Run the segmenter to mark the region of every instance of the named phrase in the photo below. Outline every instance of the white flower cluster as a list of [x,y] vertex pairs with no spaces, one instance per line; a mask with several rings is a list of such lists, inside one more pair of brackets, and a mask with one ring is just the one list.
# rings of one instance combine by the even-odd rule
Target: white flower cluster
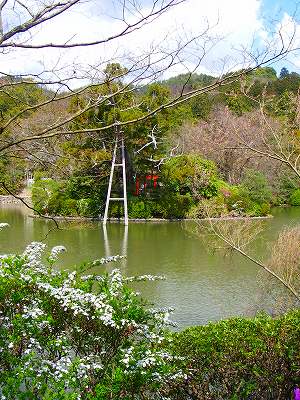
[[36,319],[40,317],[45,315],[42,309],[38,306],[37,302],[32,302],[34,303],[29,306],[24,305],[23,308],[22,318],[25,319]]
[[136,276],[128,277],[124,278],[124,282],[131,282],[148,281],[165,280],[166,280],[166,277],[164,276],[160,276],[147,274],[145,275]]
[[91,264],[92,267],[94,267],[98,265],[103,265],[108,263],[115,262],[121,259],[126,258],[126,256],[116,255],[115,256],[103,257],[104,258],[94,260]]
[[0,223],[0,230],[1,230],[6,227],[9,227],[9,224],[7,223]]
[[106,302],[106,294],[95,295],[92,293],[87,293],[79,289],[65,286],[57,288],[48,283],[42,282],[37,282],[37,287],[46,292],[50,296],[57,299],[64,311],[71,310],[73,311],[74,316],[81,314],[89,319],[95,319],[94,312],[100,320],[107,326],[116,327],[116,324],[113,318],[113,307]]
[[[164,333],[165,323],[168,319],[170,309],[162,310],[152,310],[150,311],[156,321],[156,329],[152,329],[152,327],[147,324],[139,324],[136,328],[136,333],[141,341],[146,345],[142,348],[136,349],[135,347],[131,346],[123,350],[123,356],[121,360],[125,367],[125,372],[128,374],[135,374],[139,371],[143,375],[148,374],[152,380],[162,382],[164,380],[171,379],[172,374],[168,375],[166,372],[158,373],[157,370],[164,370],[164,368],[167,364],[176,360],[177,358],[166,352],[161,351],[157,349],[157,345],[159,345],[166,341],[170,341],[170,339],[166,339]],[[181,374],[181,371],[177,371],[179,375]]]
[[166,326],[167,325],[172,326],[176,326],[178,325],[169,319],[170,315],[174,310],[174,308],[170,307],[166,307],[168,308],[149,309],[148,311],[152,314],[156,321],[156,322],[162,326]]
[[[112,346],[117,346],[117,351],[127,374],[149,374],[153,380],[162,381],[167,374],[164,367],[175,358],[167,353],[160,351],[160,346],[165,340],[164,329],[169,320],[170,309],[150,310],[145,309],[141,312],[132,312],[139,303],[137,292],[124,290],[124,282],[164,279],[164,277],[149,275],[138,277],[123,278],[120,269],[115,269],[109,274],[97,277],[90,275],[80,277],[76,271],[68,272],[51,269],[51,261],[56,260],[59,254],[66,249],[62,246],[57,246],[52,249],[50,256],[50,268],[41,261],[46,247],[43,243],[32,242],[18,259],[25,262],[19,264],[19,270],[11,268],[8,260],[0,261],[0,285],[2,279],[14,282],[18,279],[23,288],[29,288],[26,300],[15,302],[8,298],[0,311],[0,325],[10,333],[15,329],[12,315],[20,316],[24,324],[19,334],[22,339],[23,360],[21,358],[23,373],[28,371],[31,377],[33,373],[42,382],[44,376],[47,381],[62,382],[68,390],[79,382],[83,382],[107,369],[107,364],[111,359]],[[15,353],[21,343],[10,334],[7,337],[5,352]],[[103,264],[121,259],[123,255],[96,260],[94,265]],[[44,344],[44,333],[50,337],[47,348]],[[61,328],[57,331],[57,320],[52,326],[54,318],[58,318]],[[83,283],[91,279],[91,285]],[[93,287],[93,291],[88,291],[86,287]],[[17,293],[19,286],[13,286]],[[74,344],[79,343],[75,352]],[[2,386],[0,381],[0,395]],[[97,327],[93,332],[93,326]],[[78,399],[82,398],[78,393]]]
[[111,295],[116,296],[119,294],[123,286],[123,278],[120,270],[118,269],[114,269],[110,274],[110,284],[111,282],[109,289]]
[[[27,344],[27,348],[24,350],[24,354],[27,355],[31,353],[35,354],[34,355],[38,352],[42,352],[43,350],[41,345],[40,344],[36,339],[31,337],[28,342]],[[27,367],[31,366],[31,361],[30,359],[25,363],[25,367]]]
[[27,267],[33,267],[33,268],[42,266],[41,263],[42,256],[46,247],[47,246],[43,243],[37,242],[32,242],[32,243],[28,245],[23,253],[23,257],[27,259],[27,264],[26,262]]
[[144,376],[147,372],[153,381],[161,382],[171,380],[183,379],[187,379],[187,377],[181,370],[177,370],[176,373],[158,372],[159,371],[163,371],[165,365],[173,362],[178,359],[183,359],[172,355],[167,352],[156,350],[155,348],[149,349],[150,346],[142,352],[135,352],[135,348],[131,346],[123,351],[123,357],[121,360],[125,367],[125,372],[128,374],[136,374],[138,370]]
[[55,262],[58,258],[59,254],[66,251],[66,248],[63,246],[59,245],[54,247],[53,247],[50,254],[49,259],[50,261]]

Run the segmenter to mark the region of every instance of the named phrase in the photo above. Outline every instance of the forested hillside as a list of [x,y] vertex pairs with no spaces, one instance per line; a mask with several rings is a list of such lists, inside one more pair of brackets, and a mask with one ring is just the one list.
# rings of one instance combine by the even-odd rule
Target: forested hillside
[[[172,218],[238,215],[260,216],[269,214],[271,205],[300,205],[299,172],[298,166],[299,150],[299,119],[298,94],[300,75],[283,68],[278,77],[273,67],[260,68],[250,73],[241,71],[241,79],[223,84],[222,79],[202,74],[182,74],[164,81],[149,84],[141,90],[125,81],[126,69],[117,63],[106,66],[104,80],[78,92],[76,96],[67,96],[61,90],[56,92],[47,90],[33,81],[21,82],[16,78],[5,88],[6,78],[2,77],[2,91],[0,95],[0,115],[3,134],[1,141],[2,156],[0,161],[1,193],[18,193],[24,186],[26,173],[34,174],[33,201],[35,209],[42,214],[97,217],[103,213],[115,135],[125,136],[129,207],[129,217],[134,218],[148,218],[155,217]],[[53,141],[51,135],[40,138],[42,131],[49,132],[49,128],[63,131]],[[117,204],[110,209],[110,216],[122,215],[122,210]],[[120,176],[116,175],[114,185],[116,196],[120,190]],[[74,114],[69,123],[60,128],[60,121]],[[185,92],[190,94],[185,101],[173,101]],[[202,94],[200,88],[212,84],[212,89]],[[97,107],[89,106],[99,99],[104,99]],[[120,121],[122,127],[116,131],[115,121]],[[18,144],[12,150],[9,144],[13,142]],[[31,136],[38,132],[34,141]]]

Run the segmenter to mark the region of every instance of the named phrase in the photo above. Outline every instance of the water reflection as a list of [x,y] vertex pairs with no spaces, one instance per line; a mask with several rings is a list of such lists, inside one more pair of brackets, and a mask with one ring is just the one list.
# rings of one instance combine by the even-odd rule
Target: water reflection
[[[178,322],[180,327],[190,325],[203,324],[209,321],[236,315],[247,315],[258,307],[269,310],[270,304],[267,298],[260,299],[261,285],[257,280],[258,268],[238,255],[224,258],[221,254],[207,252],[209,237],[201,241],[184,229],[181,223],[149,223],[131,224],[127,227],[117,223],[108,224],[105,229],[100,222],[88,223],[67,223],[60,226],[64,229],[50,231],[53,227],[53,222],[28,217],[28,211],[22,207],[0,207],[0,222],[7,222],[12,226],[0,233],[0,254],[7,252],[22,252],[25,246],[32,241],[40,241],[49,233],[45,241],[50,248],[56,245],[64,245],[68,251],[62,255],[61,262],[62,267],[72,267],[72,265],[110,255],[122,254],[128,257],[113,265],[101,266],[96,270],[100,273],[105,269],[119,268],[128,275],[150,274],[166,276],[167,281],[150,282],[142,284],[139,289],[145,297],[156,305],[175,308],[174,320]],[[254,245],[260,259],[268,257],[268,243],[272,242],[281,228],[286,225],[294,225],[299,224],[300,208],[275,210],[273,219],[263,222],[264,230]],[[260,275],[260,280],[268,279]]]
[[104,224],[102,225],[103,233],[103,237],[105,253],[105,257],[108,257],[112,255],[110,248],[110,245],[107,232],[107,228],[106,224]]
[[[121,250],[118,255],[121,255],[125,257],[120,261],[122,267],[123,273],[125,273],[127,264],[127,258],[128,252],[127,254],[128,248],[128,225],[124,225],[123,228],[124,229],[123,233],[123,237],[120,242],[121,244],[120,248]],[[109,235],[108,236],[107,226],[106,224],[102,224],[103,236],[104,249],[105,253],[105,257],[110,257],[108,256],[116,255],[111,249]]]

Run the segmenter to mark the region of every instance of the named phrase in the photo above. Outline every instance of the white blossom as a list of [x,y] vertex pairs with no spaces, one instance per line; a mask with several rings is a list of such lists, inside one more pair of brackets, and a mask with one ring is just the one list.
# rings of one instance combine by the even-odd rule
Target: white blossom
[[27,246],[23,254],[23,258],[24,256],[28,261],[26,265],[29,267],[36,267],[41,266],[41,259],[46,246],[44,243],[38,242],[33,242]]
[[[0,313],[1,325],[3,329],[14,330],[13,316],[17,313],[22,319],[23,325],[15,342],[8,335],[6,349],[12,353],[20,346],[19,337],[22,341],[22,375],[27,371],[37,379],[36,387],[39,388],[46,376],[48,381],[62,383],[69,390],[80,381],[84,387],[87,378],[106,367],[105,360],[110,357],[111,347],[110,337],[104,337],[102,332],[112,332],[112,338],[129,331],[129,342],[120,341],[118,350],[121,354],[121,362],[127,374],[135,373],[148,374],[155,380],[171,379],[166,372],[157,372],[157,369],[175,359],[169,353],[159,351],[159,346],[165,339],[163,329],[168,322],[170,309],[145,310],[145,320],[130,316],[128,312],[136,302],[137,292],[124,291],[124,282],[165,279],[154,275],[124,278],[120,270],[115,268],[110,274],[80,276],[76,271],[70,272],[55,270],[52,263],[65,248],[61,246],[54,247],[48,258],[50,265],[45,265],[42,259],[46,247],[43,243],[33,242],[28,246],[20,259],[23,263],[16,263],[20,268],[12,270],[9,261],[4,258],[0,258],[0,280],[19,280],[21,286],[30,288],[27,299],[17,300],[15,303],[8,297]],[[65,329],[58,330],[48,319],[49,307],[55,307],[54,315],[64,316],[72,321],[70,328],[67,322]],[[91,347],[81,353],[74,352],[74,339],[76,335]],[[93,266],[119,260],[122,256],[114,256],[94,261]],[[38,335],[50,333],[51,340],[47,349]],[[81,281],[97,282],[95,291],[86,291],[86,286]],[[90,324],[101,327],[91,336],[85,327]],[[28,331],[38,333],[37,337],[28,337]],[[97,354],[92,350],[97,347]],[[78,393],[78,399],[82,398]]]
[[94,268],[94,266],[106,264],[111,262],[115,262],[121,259],[126,258],[126,256],[116,255],[115,256],[103,257],[104,258],[94,260],[91,264]]
[[66,251],[66,248],[64,246],[60,245],[53,247],[50,254],[49,259],[49,260],[53,262],[56,261],[59,255],[60,254]]
[[147,274],[145,275],[136,276],[128,277],[124,278],[124,282],[131,282],[138,281],[136,282],[143,281],[151,281],[160,280],[164,280],[167,278],[164,276],[160,276]]
[[0,230],[1,230],[6,227],[9,227],[9,224],[7,223],[0,223]]

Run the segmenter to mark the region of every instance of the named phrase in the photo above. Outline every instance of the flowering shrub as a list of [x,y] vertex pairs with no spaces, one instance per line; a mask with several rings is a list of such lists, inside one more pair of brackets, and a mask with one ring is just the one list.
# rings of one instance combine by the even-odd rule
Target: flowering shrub
[[[150,276],[124,278],[118,269],[100,276],[56,270],[54,266],[60,253],[66,249],[62,246],[56,246],[48,255],[46,264],[42,260],[47,246],[41,243],[31,243],[21,255],[8,255],[0,256],[0,399],[129,399],[133,398],[162,399],[162,388],[164,383],[177,379],[180,375],[175,366],[174,358],[162,348],[167,340],[164,329],[168,321],[168,311],[148,309],[136,292],[125,286],[127,281],[159,278]],[[85,270],[99,264],[117,261],[120,256],[100,259],[85,265]]]
[[[104,258],[85,264],[80,273],[56,270],[55,265],[60,253],[65,251],[64,246],[56,246],[46,255],[46,245],[32,242],[21,255],[0,255],[0,400],[32,399],[59,400],[75,400],[79,399],[96,400],[188,400],[243,399],[264,400],[289,398],[294,388],[300,387],[300,311],[296,310],[278,318],[262,315],[256,318],[234,318],[204,326],[192,327],[178,333],[171,333],[164,328],[170,323],[167,310],[152,310],[142,301],[137,293],[128,288],[127,284],[136,281],[163,279],[157,276],[123,277],[118,269],[102,275],[84,274],[87,270],[99,265],[119,261],[120,255]],[[8,225],[0,222],[0,230]]]
[[4,228],[9,226],[9,224],[7,223],[0,223],[0,230],[2,230]]

